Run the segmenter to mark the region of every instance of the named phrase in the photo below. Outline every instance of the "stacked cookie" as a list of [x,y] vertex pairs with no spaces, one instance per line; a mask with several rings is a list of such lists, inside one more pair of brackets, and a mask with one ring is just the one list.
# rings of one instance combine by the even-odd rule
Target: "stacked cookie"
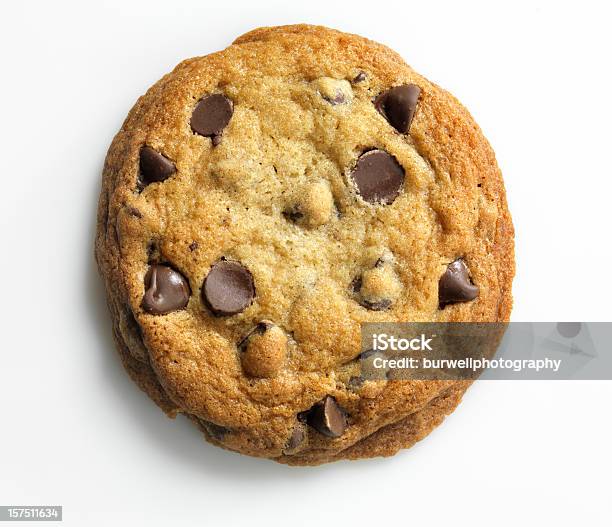
[[200,427],[209,441],[235,451],[297,465],[392,454],[427,435],[457,405],[468,383],[453,381],[367,381],[360,374],[360,324],[369,321],[503,321],[509,319],[514,268],[513,231],[502,180],[491,148],[465,109],[451,96],[416,73],[388,48],[356,36],[311,25],[258,29],[241,37],[225,51],[183,62],[139,99],[112,143],[105,163],[98,217],[96,256],[105,283],[119,351],[130,376],[171,416],[184,413]]

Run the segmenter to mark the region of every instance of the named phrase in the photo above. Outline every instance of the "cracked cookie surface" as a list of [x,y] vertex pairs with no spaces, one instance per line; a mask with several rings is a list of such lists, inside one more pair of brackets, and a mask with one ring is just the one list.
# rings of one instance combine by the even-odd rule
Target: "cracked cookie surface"
[[503,321],[509,319],[514,268],[513,235],[502,179],[491,148],[470,115],[452,96],[416,73],[390,49],[366,39],[320,27],[301,25],[258,29],[243,36],[224,51],[185,61],[154,85],[134,106],[112,144],[105,163],[98,215],[96,257],[105,283],[119,351],[130,376],[171,416],[182,413],[194,420],[209,441],[235,451],[291,464],[316,464],[340,459],[390,455],[427,435],[458,403],[468,383],[451,381],[359,381],[360,323],[382,321]]

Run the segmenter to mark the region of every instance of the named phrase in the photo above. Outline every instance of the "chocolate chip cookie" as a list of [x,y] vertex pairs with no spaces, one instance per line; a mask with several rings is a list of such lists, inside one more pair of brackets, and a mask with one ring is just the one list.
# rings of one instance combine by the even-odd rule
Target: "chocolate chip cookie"
[[424,437],[454,409],[468,385],[467,381],[364,381],[360,374],[360,324],[381,321],[504,321],[509,319],[514,268],[513,231],[501,175],[492,150],[475,122],[456,99],[412,70],[390,49],[363,38],[320,27],[299,25],[258,29],[240,37],[224,51],[182,62],[138,100],[112,143],[106,159],[98,213],[96,257],[105,284],[118,348],[128,373],[170,417],[182,413],[195,422],[208,441],[234,451],[296,465],[312,465],[336,460],[390,455]]

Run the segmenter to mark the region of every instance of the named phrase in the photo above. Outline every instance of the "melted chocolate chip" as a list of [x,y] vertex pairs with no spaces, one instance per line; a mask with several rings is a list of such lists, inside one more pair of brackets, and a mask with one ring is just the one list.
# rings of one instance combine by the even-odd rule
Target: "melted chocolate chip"
[[199,101],[194,110],[191,119],[191,127],[194,132],[203,136],[212,137],[217,137],[214,142],[218,144],[218,137],[228,124],[233,114],[233,104],[228,98],[220,94],[207,95]]
[[143,146],[140,151],[140,161],[139,186],[143,188],[151,183],[164,181],[176,172],[176,168],[173,162],[149,146]]
[[393,156],[382,150],[373,150],[363,153],[359,158],[355,167],[351,173],[351,176],[361,197],[366,201],[370,203],[379,203],[387,205],[392,203],[399,194],[405,175],[404,169]]
[[163,265],[156,264],[151,266],[145,276],[145,293],[143,297],[142,304],[143,309],[149,313],[157,315],[162,315],[174,311],[183,309],[187,305],[190,295],[190,288],[185,277],[170,267]]
[[415,113],[420,92],[420,88],[413,84],[408,84],[392,88],[382,93],[375,99],[374,104],[376,108],[387,120],[395,129],[401,133],[408,133]]
[[462,259],[458,259],[450,264],[445,272],[439,280],[439,304],[440,309],[449,304],[471,301],[477,297],[479,293],[479,288],[471,282],[467,267]]
[[332,396],[326,396],[323,400],[315,404],[305,415],[306,421],[309,425],[320,433],[328,437],[335,438],[340,437],[344,432],[348,425],[345,411],[336,401]]
[[202,289],[202,298],[211,311],[216,315],[221,316],[233,315],[242,311],[251,304],[255,296],[255,290],[253,278],[250,272],[238,262],[222,260],[213,265],[204,281]]

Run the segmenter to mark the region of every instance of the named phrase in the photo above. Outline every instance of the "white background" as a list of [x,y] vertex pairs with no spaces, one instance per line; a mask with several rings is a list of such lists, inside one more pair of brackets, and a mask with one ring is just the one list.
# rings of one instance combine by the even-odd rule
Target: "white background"
[[392,458],[299,469],[229,453],[208,445],[185,419],[169,420],[127,378],[114,351],[107,312],[91,253],[102,164],[107,147],[136,98],[181,59],[222,49],[241,33],[258,26],[302,22],[319,23],[379,40],[397,50],[414,68],[455,94],[471,111],[496,150],[504,174],[517,233],[517,266],[513,320],[610,320],[612,250],[610,244],[612,106],[610,9],[607,2],[445,2],[219,1],[142,1],[135,2],[3,2],[0,23],[1,82],[0,299],[0,504],[63,504],[65,524],[77,526],[118,525],[429,525],[610,525],[611,415],[612,382],[480,382],[469,391],[458,411],[421,444]]

